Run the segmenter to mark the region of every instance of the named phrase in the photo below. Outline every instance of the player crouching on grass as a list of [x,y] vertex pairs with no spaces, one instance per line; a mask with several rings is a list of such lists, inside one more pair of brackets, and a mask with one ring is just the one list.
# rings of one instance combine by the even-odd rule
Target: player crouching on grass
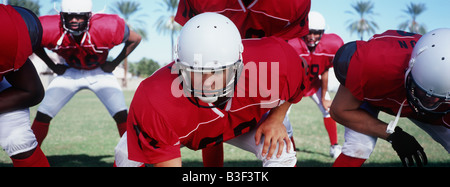
[[[144,163],[156,166],[182,166],[180,150],[182,146],[197,150],[226,142],[253,153],[263,162],[263,166],[295,166],[297,159],[283,122],[287,111],[291,103],[297,103],[302,99],[305,86],[305,68],[301,59],[287,42],[276,37],[271,37],[259,39],[241,40],[239,32],[233,22],[224,16],[214,13],[204,13],[196,16],[188,21],[181,31],[176,49],[177,55],[176,61],[158,70],[154,75],[143,81],[137,90],[132,102],[128,119],[127,133],[122,138],[116,148],[115,161],[116,166],[138,166]],[[270,111],[266,117],[262,116]]]
[[30,116],[29,107],[36,105],[40,102],[44,96],[44,89],[37,73],[32,63],[28,58],[36,49],[40,47],[40,41],[42,38],[42,29],[41,24],[37,17],[30,11],[24,8],[6,5],[0,5],[0,25],[6,26],[0,30],[0,43],[2,47],[0,51],[0,145],[12,160],[14,167],[49,167],[48,160],[40,148],[33,132],[30,127]]
[[[371,40],[351,42],[345,45],[338,51],[334,60],[335,73],[341,84],[331,107],[331,114],[336,121],[346,126],[345,135],[345,142],[341,154],[332,166],[361,166],[371,154],[379,137],[392,143],[392,147],[396,151],[404,166],[422,166],[427,164],[427,158],[423,147],[417,142],[415,138],[395,125],[400,117],[406,117],[430,135],[433,139],[439,143],[450,153],[450,68],[450,29],[436,29],[422,36],[417,34],[391,30],[381,34],[374,35]],[[378,119],[378,111],[383,111],[391,115],[397,115],[394,121],[388,124]]]

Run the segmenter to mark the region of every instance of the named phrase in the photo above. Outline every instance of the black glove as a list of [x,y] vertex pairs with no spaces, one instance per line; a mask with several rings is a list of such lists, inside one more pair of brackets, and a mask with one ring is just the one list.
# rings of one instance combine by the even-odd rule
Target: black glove
[[402,162],[404,167],[413,166],[414,166],[414,159],[418,167],[422,167],[422,166],[427,164],[427,158],[423,148],[416,140],[414,137],[407,133],[403,131],[400,127],[396,127],[394,133],[390,135],[386,140],[392,143],[392,148],[396,151]]

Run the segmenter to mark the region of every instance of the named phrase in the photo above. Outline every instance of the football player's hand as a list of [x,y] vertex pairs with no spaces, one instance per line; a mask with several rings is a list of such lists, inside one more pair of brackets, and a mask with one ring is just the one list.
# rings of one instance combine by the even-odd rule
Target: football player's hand
[[101,69],[105,72],[108,73],[112,73],[115,69],[117,67],[110,62],[108,60],[107,62],[101,65]]
[[322,105],[326,111],[329,111],[332,103],[332,100],[329,100],[322,98]]
[[264,134],[264,141],[262,153],[261,153],[264,158],[267,154],[266,160],[270,160],[276,149],[278,144],[279,146],[277,154],[278,159],[281,155],[286,143],[287,153],[290,149],[290,139],[287,133],[286,128],[283,123],[273,119],[269,116],[257,129],[255,137],[256,145],[260,145],[261,138]]
[[414,137],[403,131],[400,127],[396,127],[394,133],[389,136],[387,140],[391,142],[392,144],[393,149],[396,151],[402,162],[403,166],[407,167],[410,166],[414,166],[414,162],[416,162],[417,166],[420,167],[427,164],[427,158],[423,148],[422,147],[416,140]]
[[58,75],[63,75],[65,72],[69,67],[66,66],[61,64],[56,64],[54,68],[51,70]]

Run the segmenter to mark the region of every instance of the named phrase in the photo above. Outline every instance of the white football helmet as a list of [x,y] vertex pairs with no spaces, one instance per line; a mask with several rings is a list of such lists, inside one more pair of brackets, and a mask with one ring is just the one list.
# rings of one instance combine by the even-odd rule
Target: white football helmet
[[[60,14],[63,27],[65,30],[74,35],[78,36],[89,30],[89,25],[90,19],[92,15],[92,0],[62,0],[61,5],[61,10]],[[84,16],[86,21],[79,24],[78,25],[78,29],[71,29],[71,24],[68,22],[71,20],[72,16]]]
[[309,22],[309,28],[310,34],[312,33],[316,34],[320,34],[320,37],[314,43],[312,42],[307,42],[307,45],[310,47],[315,47],[319,43],[321,38],[324,33],[326,25],[325,18],[319,12],[311,11],[308,16]]
[[[176,66],[180,71],[183,84],[183,89],[186,93],[186,97],[192,101],[190,97],[197,98],[206,103],[213,103],[217,101],[219,97],[223,97],[232,98],[234,90],[243,68],[242,58],[243,48],[241,37],[237,28],[231,20],[224,16],[216,13],[204,13],[196,16],[189,20],[181,30],[177,45],[175,50]],[[215,86],[211,86],[209,82],[213,81]],[[199,105],[197,99],[194,104]],[[205,76],[210,76],[205,80]]]
[[409,68],[406,74],[405,82],[407,89],[408,100],[413,107],[418,112],[425,112],[439,114],[444,114],[450,111],[450,33],[450,29],[446,28],[444,29],[436,29],[422,36],[421,38],[415,46],[411,56]]
[[311,11],[308,16],[309,22],[309,29],[312,30],[325,30],[326,24],[325,19],[321,13],[315,11]]

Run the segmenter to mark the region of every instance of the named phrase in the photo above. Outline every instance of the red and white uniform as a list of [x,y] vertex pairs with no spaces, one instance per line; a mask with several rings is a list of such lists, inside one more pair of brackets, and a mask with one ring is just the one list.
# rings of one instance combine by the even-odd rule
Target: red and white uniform
[[[40,24],[34,14],[23,8],[0,4],[0,25],[5,26],[0,31],[0,92],[11,87],[11,86],[7,81],[3,79],[6,74],[19,70],[28,60],[28,57],[33,53],[34,43],[31,41],[40,41],[41,30],[33,30],[39,27]],[[30,113],[28,108],[21,109],[4,113],[0,113],[0,145],[2,148],[10,157],[22,153],[35,149],[38,144],[34,134],[30,127]],[[13,158],[13,163],[16,164],[16,162]]]
[[[173,62],[157,71],[154,75],[142,82],[135,95],[131,105],[128,120],[128,151],[130,160],[151,164],[158,163],[180,157],[180,146],[183,145],[191,149],[196,150],[211,146],[234,138],[255,129],[265,113],[286,101],[296,103],[302,99],[305,86],[304,68],[300,59],[291,46],[281,39],[273,37],[247,40],[242,41],[245,49],[243,55],[245,68],[258,71],[259,75],[244,72],[241,76],[233,98],[221,108],[210,109],[197,107],[181,95],[183,92],[180,83],[178,72],[173,70]],[[263,96],[265,92],[259,92],[251,97],[251,89],[264,90],[248,83],[259,83],[264,80],[270,83],[274,75],[277,76],[278,81],[271,84],[272,88],[278,86],[279,90],[274,90],[279,97]]]
[[[445,148],[450,152],[450,114],[440,116],[436,118],[429,116],[422,116],[416,114],[406,101],[405,74],[408,68],[409,62],[413,48],[422,35],[408,33],[401,31],[388,30],[382,34],[374,35],[370,41],[356,41],[356,50],[348,65],[345,82],[341,82],[357,99],[368,103],[374,108],[395,116],[404,102],[401,114],[402,117],[407,117],[428,133]],[[376,142],[376,137],[372,137],[360,134],[354,131],[350,133],[346,131],[346,144],[344,144],[343,153],[353,157],[367,159],[374,147]],[[364,142],[367,144],[363,149],[365,154],[358,150],[358,144]],[[335,67],[335,71],[341,70],[346,68],[341,68]],[[353,146],[346,146],[348,140]],[[338,72],[335,74],[343,74]]]
[[[397,31],[391,30],[379,35],[374,35],[370,42],[357,41],[357,49],[351,61],[348,70],[347,79],[345,85],[353,94],[357,99],[366,101],[372,105],[389,114],[396,115],[401,105],[406,99],[406,91],[404,83],[405,79],[405,73],[408,67],[411,53],[416,42],[420,39],[421,35],[408,36],[407,34],[401,34]],[[450,114],[433,119],[428,116],[417,115],[410,106],[406,103],[402,110],[401,116],[415,119],[425,123],[436,125],[441,125],[450,128]]]
[[302,38],[295,38],[288,41],[290,45],[294,48],[299,55],[304,58],[308,63],[309,70],[308,75],[309,80],[311,83],[310,89],[308,91],[304,96],[310,96],[317,92],[322,85],[319,75],[326,71],[333,66],[332,61],[336,53],[340,47],[344,44],[342,39],[338,35],[330,33],[331,34],[323,34],[321,40],[317,45],[314,52],[310,52],[306,44]]
[[105,63],[110,49],[126,41],[129,35],[128,28],[123,19],[116,15],[106,14],[94,14],[91,18],[88,31],[83,34],[83,39],[79,45],[71,34],[63,29],[60,17],[59,15],[41,16],[40,19],[43,26],[43,33],[42,46],[48,48],[64,58],[69,67],[63,75],[58,76],[51,82],[46,91],[45,96],[38,109],[38,111],[51,117],[54,118],[57,114],[80,89],[88,89],[93,91],[106,107],[111,116],[127,109],[122,90],[115,76],[111,73],[107,73],[102,70],[100,66]]
[[1,41],[0,50],[0,81],[2,81],[4,74],[9,72],[18,70],[25,63],[29,56],[33,53],[32,46],[29,33],[25,22],[20,14],[11,6],[5,6],[1,5],[0,8],[0,21],[1,25],[5,26],[6,28],[0,30],[0,43]]
[[78,69],[91,70],[96,68],[105,63],[110,49],[124,42],[125,29],[126,25],[124,20],[117,15],[107,14],[94,14],[90,20],[89,31],[85,34],[81,44],[78,44],[70,34],[65,32],[62,26],[60,15],[41,16],[40,19],[43,26],[44,34],[43,32],[42,46],[47,48],[55,52],[62,57],[63,57],[69,66]]
[[309,33],[307,17],[310,9],[311,4],[311,0],[254,0],[247,4],[245,0],[210,0],[206,1],[202,0],[181,0],[179,4],[178,11],[175,19],[179,24],[183,25],[191,18],[198,14],[206,12],[216,12],[224,15],[233,21],[240,31],[242,38],[260,38],[266,36],[277,36],[286,40],[292,38],[304,36]]

